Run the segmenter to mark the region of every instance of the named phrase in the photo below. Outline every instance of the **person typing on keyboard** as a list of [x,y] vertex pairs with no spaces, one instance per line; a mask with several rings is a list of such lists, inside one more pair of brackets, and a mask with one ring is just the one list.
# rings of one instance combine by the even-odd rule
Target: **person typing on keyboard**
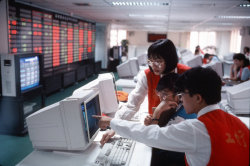
[[[156,87],[161,77],[166,74],[172,72],[178,73],[180,74],[191,68],[189,67],[178,63],[178,58],[175,46],[171,40],[167,39],[163,39],[155,42],[148,48],[148,62],[149,68],[143,71],[138,74],[138,80],[135,89],[129,94],[127,103],[116,112],[115,118],[120,119],[130,120],[136,113],[140,108],[141,103],[144,101],[146,95],[148,95],[148,110],[149,114],[153,114],[152,107],[156,107],[161,102],[155,92]],[[111,137],[115,135],[114,130],[110,130],[104,134],[100,142],[103,146]]]
[[146,126],[139,123],[113,118],[97,116],[95,117],[100,119],[100,127],[105,128],[109,126],[121,136],[133,139],[153,147],[180,152],[185,152],[186,164],[189,165],[199,166],[208,165],[222,165],[233,166],[238,165],[245,166],[249,166],[249,130],[245,124],[241,120],[234,116],[221,110],[220,109],[217,103],[221,100],[221,80],[216,72],[209,68],[196,67],[187,71],[178,78],[176,85],[182,97],[181,99],[187,114],[196,113],[197,115],[197,119],[188,119],[176,124],[169,125],[161,128],[157,125],[152,125]]

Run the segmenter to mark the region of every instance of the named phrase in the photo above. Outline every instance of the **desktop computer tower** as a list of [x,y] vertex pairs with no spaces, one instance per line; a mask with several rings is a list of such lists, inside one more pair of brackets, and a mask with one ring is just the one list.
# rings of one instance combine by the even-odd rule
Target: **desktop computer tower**
[[2,86],[2,95],[5,96],[15,97],[17,95],[16,82],[15,62],[15,56],[11,56],[7,54],[3,54],[2,56],[1,54],[1,74],[2,78],[1,82]]

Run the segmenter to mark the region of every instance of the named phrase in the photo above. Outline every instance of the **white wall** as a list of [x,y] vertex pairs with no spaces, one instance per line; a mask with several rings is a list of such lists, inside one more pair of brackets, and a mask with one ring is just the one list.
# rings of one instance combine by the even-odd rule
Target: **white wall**
[[190,37],[190,32],[169,32],[167,33],[168,39],[169,39],[174,43],[176,47],[179,47],[188,49],[190,44],[189,45]]
[[[129,50],[128,55],[129,59],[131,57],[138,56],[141,54],[146,53],[148,48],[152,43],[147,42],[147,38],[148,32],[142,31],[128,31],[127,36],[127,38],[129,42]],[[187,48],[189,47],[189,43],[190,33],[188,32],[168,32],[167,34],[167,38],[171,40],[175,45],[177,47]]]
[[105,24],[101,23],[97,23],[96,26],[96,39],[95,56],[95,61],[102,61],[102,68],[107,68],[108,59],[108,55],[109,37],[109,26]]
[[[147,38],[148,32],[142,31],[128,31],[127,36],[128,41],[129,39],[129,43],[130,45],[143,46],[150,46],[152,43],[147,42]],[[167,38],[169,39],[178,47],[188,48],[189,44],[190,33],[188,32],[168,32],[167,34]]]
[[241,51],[243,54],[243,49],[245,46],[250,47],[250,27],[243,27],[244,31],[243,36],[242,34],[241,47]]
[[149,45],[148,46],[152,43],[148,43],[147,40],[147,36],[148,32],[142,31],[128,31],[127,34],[127,38],[129,42],[130,45],[134,45],[138,46],[142,45],[145,46]]

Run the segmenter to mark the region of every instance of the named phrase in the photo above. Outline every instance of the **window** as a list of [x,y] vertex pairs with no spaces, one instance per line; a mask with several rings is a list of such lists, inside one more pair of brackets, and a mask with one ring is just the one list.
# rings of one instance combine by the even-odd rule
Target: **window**
[[126,34],[127,33],[126,30],[111,30],[110,35],[110,47],[116,46],[120,46],[121,45],[121,41],[127,37]]
[[230,52],[233,52],[237,53],[241,52],[240,49],[241,45],[241,41],[240,30],[236,29],[231,31],[230,47]]
[[208,46],[216,46],[216,33],[214,32],[199,32],[193,31],[192,33],[191,31],[190,38],[190,50],[194,52],[196,46],[199,45],[201,49]]

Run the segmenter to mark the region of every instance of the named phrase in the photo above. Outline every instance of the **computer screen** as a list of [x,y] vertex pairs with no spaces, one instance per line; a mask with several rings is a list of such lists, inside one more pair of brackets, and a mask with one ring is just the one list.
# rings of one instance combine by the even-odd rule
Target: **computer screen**
[[34,56],[32,57],[26,57],[20,58],[20,81],[21,91],[29,89],[39,85],[40,77],[39,61],[39,57],[38,56]]
[[99,130],[98,124],[98,120],[93,118],[92,115],[101,115],[101,112],[99,100],[99,90],[84,90],[83,93],[71,96],[59,102],[52,105],[46,107],[32,114],[26,118],[30,139],[35,149],[58,150],[68,151],[81,150],[85,150],[93,141],[97,134]]
[[88,126],[88,130],[87,128],[85,128],[89,135],[89,139],[91,139],[99,128],[98,124],[98,120],[97,119],[92,117],[94,115],[101,115],[100,105],[99,101],[99,97],[97,94],[95,97],[87,101],[82,103],[81,106],[82,111],[85,123],[85,126]]
[[25,91],[29,90],[40,85],[40,80],[41,76],[40,73],[41,71],[42,55],[37,53],[23,53],[21,54],[1,54],[1,64],[2,84],[3,96],[10,96],[14,97],[18,96]]

